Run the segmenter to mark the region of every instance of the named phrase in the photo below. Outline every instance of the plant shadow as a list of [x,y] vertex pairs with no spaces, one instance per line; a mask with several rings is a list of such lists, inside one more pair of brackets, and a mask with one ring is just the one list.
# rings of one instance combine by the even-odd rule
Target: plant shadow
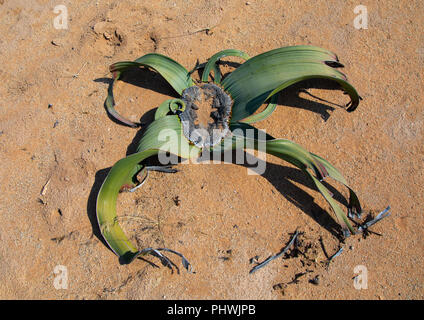
[[[173,98],[177,98],[178,94],[164,78],[158,73],[147,68],[141,67],[143,68],[131,67],[119,78],[119,80],[131,85],[162,94]],[[93,81],[97,83],[103,83],[108,84],[108,95],[114,97],[113,92],[113,84],[114,82],[112,78],[103,78],[95,78]],[[154,119],[151,116],[155,109],[149,111],[141,117],[139,123],[144,127],[148,125]],[[118,124],[125,125],[125,124],[113,117],[107,111],[106,101],[105,99],[104,106],[109,119]]]
[[[333,235],[340,239],[342,235],[340,226],[327,212],[314,202],[313,197],[294,183],[300,184],[307,188],[317,191],[313,183],[306,177],[302,171],[291,167],[283,166],[267,162],[265,172],[261,175],[270,182],[283,196]],[[328,80],[322,79],[314,79],[301,82],[291,86],[282,91],[278,100],[278,105],[305,109],[318,114],[326,121],[335,107],[345,107],[312,95],[306,90],[313,88],[318,89],[339,90],[340,86]],[[146,68],[130,68],[123,76],[121,80],[127,83],[172,97],[179,97],[175,91],[164,78],[157,73]],[[96,172],[95,179],[87,201],[87,214],[91,224],[93,233],[106,247],[110,249],[108,245],[101,234],[97,221],[96,210],[96,201],[98,193],[111,168],[109,167]],[[137,146],[147,127],[154,119],[155,108],[141,116],[140,121],[143,125],[137,132],[127,149],[126,156],[136,152]],[[334,194],[334,198],[346,206],[347,200],[332,186],[324,182],[327,188]],[[113,78],[97,78],[92,81],[109,84],[108,93],[110,94],[113,88]],[[318,102],[303,98],[298,95],[303,92],[320,101]],[[224,61],[223,64],[227,64],[232,67],[238,67],[238,63]],[[116,123],[121,123],[107,113],[109,118]],[[198,69],[198,77],[202,77],[202,71]],[[157,164],[157,160],[147,159]],[[250,167],[246,163],[241,166]]]
[[[158,73],[147,68],[143,67],[131,67],[122,74],[119,80],[132,85],[149,90],[174,97],[178,97],[178,95],[165,79]],[[99,83],[105,83],[109,85],[109,88],[113,83],[113,78],[107,78],[103,77],[94,79],[93,81]]]
[[[324,121],[328,120],[330,116],[330,112],[334,111],[336,106],[345,110],[345,106],[324,99],[310,93],[307,89],[336,90],[342,90],[341,86],[336,82],[326,79],[310,79],[301,81],[286,88],[280,92],[277,104],[280,106],[285,106],[308,110],[315,113],[319,114]],[[240,63],[228,61],[220,61],[219,65],[224,65],[235,69],[241,65]],[[306,99],[300,96],[301,93],[304,93],[317,101]],[[201,78],[203,74],[203,69],[197,70],[199,78]],[[222,80],[226,78],[232,71],[222,74]]]
[[[299,184],[306,188],[315,191],[319,192],[312,181],[299,169],[282,165],[266,162],[265,172],[258,172],[263,178],[267,179],[284,198],[293,204],[336,238],[343,241],[343,233],[340,226],[329,213],[316,203],[311,195],[301,187],[295,184]],[[87,203],[87,209],[88,217],[92,226],[92,232],[106,247],[110,249],[108,245],[101,234],[97,220],[96,211],[96,201],[98,193],[111,168],[98,170]],[[242,164],[232,160],[240,156],[234,153],[237,151],[228,151],[223,153],[205,155],[197,160],[201,162],[212,159],[219,159],[223,162],[240,165],[255,172],[259,165],[252,159],[252,155],[244,151]],[[336,189],[331,185],[324,181],[325,186],[330,190],[336,200],[346,207],[348,203],[347,199]],[[145,160],[150,165],[162,165],[156,157],[151,157]],[[179,162],[185,159],[178,158]],[[227,153],[231,153],[230,158]],[[255,161],[262,161],[257,159]]]
[[[299,184],[313,191],[319,192],[312,180],[308,178],[302,170],[292,167],[266,162],[259,166],[259,161],[264,161],[258,159],[251,154],[243,151],[242,159],[240,159],[240,154],[236,154],[237,151],[232,150],[221,153],[204,153],[202,158],[198,159],[200,163],[212,159],[217,159],[223,162],[240,165],[260,175],[269,181],[282,196],[310,217],[317,223],[339,240],[343,240],[343,232],[340,226],[328,212],[315,203],[314,198],[307,191],[295,184]],[[349,201],[335,188],[324,180],[323,183],[333,195],[334,199],[346,207]]]
[[[311,79],[309,80],[305,80],[288,87],[281,92],[278,101],[278,105],[291,107],[308,110],[321,115],[321,117],[325,122],[330,118],[330,112],[335,110],[336,106],[345,110],[345,106],[321,98],[310,93],[307,89],[340,90],[342,89],[339,84],[326,79]],[[302,92],[313,98],[320,101],[315,101],[301,97],[299,96]]]
[[96,210],[97,196],[103,183],[107,176],[111,168],[111,167],[103,169],[96,172],[95,177],[95,181],[91,189],[87,202],[87,214],[90,222],[92,226],[92,232],[106,247],[110,249],[108,245],[102,235],[97,221],[97,214]]
[[[315,113],[319,114],[324,121],[328,120],[330,116],[330,112],[334,111],[336,106],[345,109],[345,106],[323,99],[310,93],[307,89],[341,90],[340,84],[327,79],[309,79],[297,83],[286,88],[280,92],[277,104],[280,106],[285,106],[308,110]],[[164,78],[160,74],[145,67],[134,67],[128,69],[122,76],[120,80],[126,83],[142,88],[166,95],[173,98],[179,98],[178,94]],[[113,78],[97,78],[92,81],[99,82],[108,84],[108,94],[111,94],[113,89]],[[221,60],[219,64],[231,67],[235,69],[242,64],[230,61]],[[203,68],[193,70],[192,74],[197,70],[197,77],[201,79],[203,72]],[[300,93],[304,93],[317,101],[300,97]],[[108,113],[109,118],[116,123],[123,124]],[[140,122],[144,127],[150,123],[140,120]],[[228,72],[222,75],[224,80],[231,72]]]

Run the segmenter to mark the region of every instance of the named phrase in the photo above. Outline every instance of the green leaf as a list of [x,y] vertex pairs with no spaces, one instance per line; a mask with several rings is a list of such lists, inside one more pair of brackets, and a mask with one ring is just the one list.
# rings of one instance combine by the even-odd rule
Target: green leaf
[[214,82],[218,84],[220,83],[221,79],[221,74],[219,69],[217,65],[217,62],[222,58],[228,56],[240,57],[246,60],[250,58],[247,54],[242,51],[234,49],[228,49],[219,52],[212,56],[208,61],[205,66],[202,76],[202,82],[208,82],[209,75],[212,70],[214,73]]
[[108,96],[105,102],[105,106],[107,110],[112,117],[125,124],[132,127],[137,127],[140,125],[125,118],[118,114],[114,107],[115,105],[113,94],[113,88],[118,80],[122,75],[123,72],[132,67],[138,67],[142,66],[151,68],[158,72],[173,88],[180,96],[183,90],[195,84],[194,83],[187,70],[177,62],[163,55],[155,53],[149,53],[133,61],[124,61],[115,63],[110,66],[110,70],[113,74],[114,80],[109,89]]
[[169,152],[184,158],[197,157],[201,150],[189,144],[187,139],[182,136],[182,129],[180,121],[176,115],[162,117],[152,123],[147,129],[141,140],[136,153],[120,160],[113,166],[102,185],[97,198],[97,218],[100,230],[104,238],[112,250],[116,254],[120,257],[121,263],[129,263],[141,252],[129,241],[118,222],[116,212],[116,206],[118,194],[122,187],[134,180],[133,175],[137,173],[143,166],[141,162],[151,156],[158,155],[160,151]]
[[123,262],[127,262],[133,258],[138,252],[137,248],[133,246],[124,233],[118,222],[116,212],[116,205],[118,194],[122,186],[128,182],[132,178],[131,176],[134,172],[134,168],[143,160],[158,153],[158,149],[150,149],[142,152],[134,154],[118,161],[111,169],[101,187],[97,199],[97,207],[96,205],[97,218],[100,230],[105,240],[108,244],[112,251],[120,257],[125,257]]
[[309,79],[328,79],[340,84],[341,88],[349,94],[351,101],[348,105],[348,111],[353,111],[359,103],[360,97],[354,88],[348,83],[345,75],[336,69],[342,66],[339,62],[335,54],[321,48],[310,46],[296,46],[276,49],[256,56],[248,60],[233,72],[222,82],[222,86],[230,94],[234,101],[232,113],[232,121],[238,121],[250,116],[267,100],[278,92],[289,86],[301,81]]
[[356,233],[349,221],[346,214],[343,211],[334,199],[326,187],[314,176],[310,173],[311,172],[306,171],[304,172],[309,175],[317,187],[320,192],[330,205],[335,213],[338,221],[339,223],[342,227],[344,231],[345,235],[348,235],[347,228],[352,234]]
[[137,147],[137,152],[139,152],[150,149],[159,149],[162,151],[171,153],[187,159],[197,156],[201,151],[201,149],[193,145],[184,135],[182,126],[179,117],[176,115],[170,115],[158,119],[151,123],[143,135]]
[[350,194],[349,197],[349,209],[354,211],[352,212],[358,214],[362,213],[362,210],[360,202],[358,197],[351,187],[348,185],[345,179],[339,171],[326,160],[316,155],[311,153],[313,157],[323,165],[326,169],[328,173],[328,176],[341,183],[345,185],[348,189]]
[[[339,171],[324,159],[307,151],[302,147],[291,141],[283,139],[275,139],[264,132],[253,127],[249,124],[266,118],[275,110],[278,92],[295,83],[307,79],[329,79],[338,83],[349,94],[351,101],[348,111],[353,111],[357,106],[360,99],[355,89],[348,83],[345,75],[336,69],[342,66],[334,54],[321,48],[310,46],[296,46],[272,50],[248,60],[225,79],[222,84],[225,90],[230,93],[234,101],[230,126],[233,133],[230,137],[225,138],[220,145],[213,147],[212,151],[224,151],[230,148],[249,148],[263,151],[289,162],[310,176],[317,188],[333,209],[339,222],[343,229],[355,233],[346,215],[321,181],[328,176],[345,185],[350,190],[350,208],[360,212],[361,208],[358,198]],[[170,99],[161,104],[156,111],[155,120],[146,129],[139,143],[136,153],[118,161],[111,169],[100,189],[97,200],[97,218],[101,232],[111,249],[119,256],[122,263],[130,263],[137,255],[152,253],[160,256],[159,250],[175,252],[165,248],[158,249],[146,248],[139,250],[129,241],[117,220],[116,205],[118,194],[123,187],[130,188],[136,184],[135,175],[141,170],[146,170],[143,161],[149,157],[169,153],[184,158],[196,158],[202,150],[190,143],[184,135],[178,112],[185,108],[184,100]],[[109,91],[105,104],[112,117],[133,127],[138,125],[119,115],[114,108],[113,87],[123,72],[132,66],[144,66],[154,69],[164,77],[179,94],[194,83],[186,69],[170,58],[157,54],[148,54],[132,62],[127,61],[115,63],[111,67],[114,79]],[[202,80],[206,82],[210,72],[214,72],[216,82],[221,80],[217,62],[222,57],[232,55],[248,58],[243,52],[236,50],[224,50],[213,56],[206,65]],[[266,101],[271,101],[265,110],[257,114],[253,113]],[[184,266],[190,266],[184,257],[177,253],[182,257]],[[253,130],[253,136],[248,135],[249,130]]]
[[[357,199],[356,195],[351,188],[347,185],[345,180],[337,170],[327,161],[309,152],[297,144],[289,140],[283,139],[274,139],[270,136],[262,132],[261,136],[259,130],[245,123],[233,123],[232,129],[235,134],[231,137],[232,141],[232,148],[243,146],[247,148],[258,149],[288,162],[300,169],[312,179],[318,190],[328,202],[333,210],[339,223],[345,232],[348,230],[355,235],[355,231],[348,220],[346,215],[334,199],[328,189],[319,181],[326,177],[330,176],[346,185],[351,192],[351,198],[353,193],[353,200]],[[247,130],[253,130],[255,134],[246,135]],[[239,143],[242,141],[246,142],[250,139],[255,143]],[[264,139],[259,140],[258,137],[263,137]],[[229,144],[226,143],[227,149]],[[313,174],[308,169],[312,170]],[[223,148],[223,151],[227,150]]]
[[254,114],[242,120],[240,120],[240,122],[249,123],[254,123],[260,121],[261,121],[267,118],[275,111],[277,104],[278,99],[278,95],[272,95],[271,100],[264,110],[260,113]]
[[177,93],[181,95],[182,91],[187,88],[193,85],[194,83],[188,72],[184,67],[174,60],[166,56],[160,54],[154,53],[149,53],[139,58],[132,62],[128,61],[119,62],[115,63],[110,66],[110,71],[113,73],[117,71],[121,72],[131,67],[138,66],[142,66],[151,68],[158,72],[174,89]]
[[289,140],[283,139],[274,139],[266,142],[266,152],[273,155],[283,159],[291,163],[296,166],[302,170],[311,169],[320,180],[325,178],[328,174],[326,168],[318,161],[309,152],[299,145]]
[[[327,161],[306,151],[306,150],[292,142],[287,140],[278,140],[267,141],[266,148],[266,152],[289,162],[296,166],[310,176],[320,192],[330,205],[335,213],[338,221],[344,230],[349,229],[354,235],[355,231],[348,220],[346,215],[333,198],[328,190],[320,181],[327,176],[336,177],[334,178],[347,186],[346,182],[339,172]],[[315,176],[313,175],[306,169],[310,168],[315,172]]]
[[124,124],[134,128],[138,127],[139,125],[129,120],[122,116],[116,111],[115,106],[114,108],[115,104],[113,93],[113,89],[120,76],[120,72],[116,72],[115,74],[114,72],[114,79],[108,90],[108,95],[105,101],[105,107],[110,116],[116,120]]
[[179,99],[169,99],[162,103],[157,109],[155,113],[155,120],[157,120],[167,115],[171,112],[174,114],[178,111],[183,111],[185,108],[185,103],[183,100]]

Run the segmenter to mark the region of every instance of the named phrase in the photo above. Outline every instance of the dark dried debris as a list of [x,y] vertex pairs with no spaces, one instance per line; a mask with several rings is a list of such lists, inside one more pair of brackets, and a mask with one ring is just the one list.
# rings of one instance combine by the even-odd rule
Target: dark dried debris
[[290,248],[295,242],[296,239],[299,234],[299,233],[296,229],[296,231],[289,242],[286,247],[285,247],[277,254],[269,257],[261,263],[260,263],[253,268],[251,269],[249,273],[252,273],[263,267],[273,260],[274,260],[284,255]]

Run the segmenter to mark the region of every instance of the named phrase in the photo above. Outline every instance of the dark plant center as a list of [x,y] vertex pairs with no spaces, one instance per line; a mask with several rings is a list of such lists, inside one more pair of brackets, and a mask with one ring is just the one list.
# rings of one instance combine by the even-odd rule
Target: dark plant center
[[184,135],[194,144],[200,148],[213,146],[219,143],[222,139],[231,134],[229,127],[229,121],[231,113],[232,101],[231,97],[220,87],[211,83],[207,83],[200,87],[196,86],[189,87],[183,91],[181,99],[185,102],[186,106],[185,110],[179,114],[182,123]]

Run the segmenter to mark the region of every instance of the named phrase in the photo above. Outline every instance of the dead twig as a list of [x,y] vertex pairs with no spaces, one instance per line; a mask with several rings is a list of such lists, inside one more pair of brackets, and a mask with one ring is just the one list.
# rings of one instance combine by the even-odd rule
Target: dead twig
[[381,212],[373,219],[363,224],[358,227],[358,232],[365,232],[371,226],[385,218],[391,215],[390,211],[390,206],[389,206]]
[[40,195],[43,196],[46,194],[48,186],[51,180],[51,178],[48,179],[48,180],[42,188]]
[[288,250],[294,243],[296,239],[299,234],[300,233],[296,230],[295,234],[293,236],[287,246],[281,250],[278,254],[268,257],[266,260],[252,268],[249,273],[251,274],[252,273],[263,267],[267,264],[273,260],[274,260],[285,254]]
[[77,73],[72,75],[71,77],[72,79],[68,82],[67,86],[68,85],[75,79],[79,77],[80,73],[82,70],[87,64],[87,62],[84,62],[83,66],[81,67]]

